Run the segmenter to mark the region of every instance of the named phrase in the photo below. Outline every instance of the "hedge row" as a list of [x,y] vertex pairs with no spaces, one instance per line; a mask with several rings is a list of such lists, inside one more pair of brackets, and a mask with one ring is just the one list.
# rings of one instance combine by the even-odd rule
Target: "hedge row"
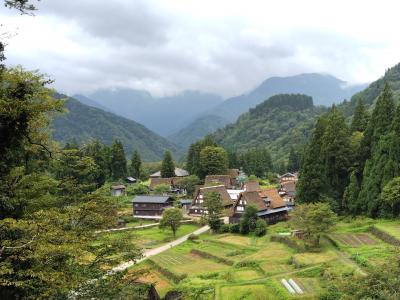
[[154,261],[150,259],[148,259],[147,262],[158,271],[169,279],[172,279],[175,283],[179,283],[179,282],[187,277],[187,274],[180,274],[182,275],[176,274],[165,268],[164,268]]
[[295,250],[298,252],[305,252],[306,250],[304,246],[298,244],[297,242],[290,238],[286,236],[283,236],[275,235],[271,237],[271,241],[274,242],[278,242],[282,243]]
[[375,236],[385,242],[392,245],[396,246],[400,246],[400,240],[399,240],[387,233],[379,229],[374,226],[371,226],[369,229],[370,232]]
[[217,262],[225,264],[231,266],[235,263],[234,262],[230,260],[220,257],[214,255],[207,252],[202,251],[197,249],[192,249],[190,252],[199,256],[207,259],[211,259]]

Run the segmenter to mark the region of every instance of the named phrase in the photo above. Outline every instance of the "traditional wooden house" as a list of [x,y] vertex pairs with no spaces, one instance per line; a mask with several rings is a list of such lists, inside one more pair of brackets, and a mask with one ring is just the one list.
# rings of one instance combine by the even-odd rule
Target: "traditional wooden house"
[[169,207],[172,207],[173,202],[173,198],[166,196],[149,196],[137,196],[132,200],[133,208],[133,216],[139,218],[152,218],[156,219],[161,217],[164,210]]
[[294,181],[288,181],[286,182],[282,182],[280,185],[279,191],[279,195],[283,198],[287,205],[292,206],[294,205],[295,193],[296,186],[296,182]]
[[[185,177],[189,175],[189,172],[183,169],[179,168],[175,168],[175,177]],[[161,178],[161,170],[150,175],[150,178]]]
[[234,203],[231,198],[226,189],[224,185],[219,185],[215,186],[207,186],[199,188],[195,194],[192,203],[191,207],[188,214],[195,215],[202,215],[207,214],[207,208],[203,205],[204,199],[204,195],[209,192],[215,192],[219,194],[221,198],[223,205],[225,209],[225,215],[229,215],[231,209]]
[[192,205],[192,200],[190,199],[179,199],[178,202],[180,205],[184,213],[188,213]]
[[279,175],[279,179],[280,183],[289,182],[297,182],[298,178],[297,174],[293,173],[289,173],[289,172],[284,174],[280,176]]
[[205,186],[211,186],[220,185],[224,185],[226,189],[233,189],[235,186],[232,181],[230,176],[228,175],[207,175],[205,178]]
[[258,216],[266,221],[267,223],[272,224],[283,220],[287,220],[288,212],[289,208],[285,204],[275,189],[271,190],[255,191],[248,191],[241,193],[238,199],[233,206],[232,213],[230,217],[230,223],[237,223],[240,219],[245,210],[246,206],[251,205],[257,208],[258,212]]
[[126,187],[123,185],[114,185],[110,187],[110,191],[112,196],[125,196],[126,194]]

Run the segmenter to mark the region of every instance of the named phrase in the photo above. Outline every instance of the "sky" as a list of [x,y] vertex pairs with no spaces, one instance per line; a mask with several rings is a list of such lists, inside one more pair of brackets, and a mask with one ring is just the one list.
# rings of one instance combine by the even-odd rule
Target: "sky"
[[269,77],[276,76],[286,76],[312,72],[329,73],[350,83],[363,83],[375,80],[384,74],[385,70],[400,62],[400,42],[398,14],[400,10],[400,1],[372,1],[268,0],[118,0],[41,0],[37,5],[35,16],[20,16],[17,11],[0,7],[0,31],[8,33],[6,53],[8,65],[21,65],[30,70],[39,70],[55,80],[54,86],[60,91],[70,94],[80,93],[87,94],[100,89],[130,88],[148,91],[155,96],[173,95],[186,90],[196,90],[215,93],[225,97],[241,94],[253,88]]

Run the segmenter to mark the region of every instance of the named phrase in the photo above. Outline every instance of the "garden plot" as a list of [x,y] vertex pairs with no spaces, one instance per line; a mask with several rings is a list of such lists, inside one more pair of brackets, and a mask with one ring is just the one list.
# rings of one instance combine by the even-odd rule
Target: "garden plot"
[[358,247],[364,245],[373,245],[377,244],[377,241],[368,234],[366,233],[338,233],[334,234],[331,234],[330,237],[331,237],[339,242],[344,245],[354,247]]
[[227,265],[213,261],[213,260],[204,258],[192,253],[188,253],[184,254],[172,252],[158,255],[152,258],[156,263],[165,268],[173,272],[181,275],[186,273],[188,276],[217,271],[221,271],[225,270],[229,268]]
[[272,288],[266,285],[262,284],[252,284],[248,285],[234,285],[224,286],[220,288],[217,299],[222,300],[228,299],[231,300],[275,300],[286,299],[286,297],[281,295],[276,291]]

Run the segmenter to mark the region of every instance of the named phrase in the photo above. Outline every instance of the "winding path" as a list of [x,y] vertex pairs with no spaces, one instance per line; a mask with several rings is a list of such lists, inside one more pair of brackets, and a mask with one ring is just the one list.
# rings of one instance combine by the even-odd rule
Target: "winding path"
[[163,252],[186,241],[190,235],[194,234],[195,235],[199,235],[209,230],[211,228],[207,225],[200,228],[173,241],[159,247],[152,249],[151,249],[144,251],[143,256],[142,258],[136,261],[130,261],[123,263],[118,266],[113,268],[109,273],[110,274],[117,272],[122,271],[152,256],[154,256]]

